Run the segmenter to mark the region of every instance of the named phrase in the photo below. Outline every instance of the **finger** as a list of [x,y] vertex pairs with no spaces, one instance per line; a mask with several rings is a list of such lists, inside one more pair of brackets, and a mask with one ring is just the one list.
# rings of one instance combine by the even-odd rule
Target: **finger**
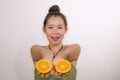
[[58,75],[58,72],[56,71],[53,73],[56,75]]
[[40,72],[36,73],[39,75],[40,75]]
[[54,70],[51,70],[50,74],[53,75],[54,74]]
[[63,74],[58,72],[58,75],[62,75]]
[[44,77],[44,74],[41,74],[41,77]]
[[50,73],[52,76],[54,73],[54,66],[52,62],[52,69]]
[[49,75],[49,73],[45,74],[45,77],[48,77]]

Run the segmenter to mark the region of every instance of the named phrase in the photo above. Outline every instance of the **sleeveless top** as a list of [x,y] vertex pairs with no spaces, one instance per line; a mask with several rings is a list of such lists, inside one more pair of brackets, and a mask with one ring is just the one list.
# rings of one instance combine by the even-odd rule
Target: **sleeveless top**
[[[38,75],[38,71],[35,69],[34,71],[35,75],[34,80],[76,80],[76,71],[77,71],[75,67],[73,65],[71,69],[68,73],[61,75],[50,75],[47,77],[43,77],[40,75]],[[64,45],[62,50],[65,50],[66,49],[66,45],[65,47]]]

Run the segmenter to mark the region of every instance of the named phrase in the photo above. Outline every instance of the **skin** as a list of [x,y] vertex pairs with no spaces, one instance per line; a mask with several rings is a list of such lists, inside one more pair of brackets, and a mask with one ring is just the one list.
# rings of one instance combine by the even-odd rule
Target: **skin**
[[[38,45],[36,45],[32,46],[31,51],[32,58],[34,62],[35,65],[36,61],[40,60],[41,59],[45,59],[49,61],[53,66],[51,67],[53,67],[50,73],[44,74],[37,73],[40,74],[41,76],[45,76],[48,77],[50,75],[58,75],[61,73],[56,72],[54,68],[54,66],[57,62],[58,61],[62,59],[68,59],[70,60],[72,65],[75,67],[76,67],[78,56],[79,58],[80,50],[81,50],[79,45],[77,44],[68,45],[67,49],[63,51],[60,51],[59,50],[61,50],[60,49],[63,45],[62,41],[67,31],[67,27],[66,29],[64,22],[62,18],[58,16],[53,16],[49,18],[45,26],[44,28],[43,26],[43,31],[46,35],[47,38],[49,42],[49,47],[50,45],[51,51],[48,46],[43,46],[45,47]],[[54,58],[52,57],[59,51],[56,57]]]

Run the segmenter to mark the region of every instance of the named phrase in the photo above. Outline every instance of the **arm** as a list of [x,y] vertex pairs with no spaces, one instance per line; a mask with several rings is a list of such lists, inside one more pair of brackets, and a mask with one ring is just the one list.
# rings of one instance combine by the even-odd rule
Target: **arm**
[[[34,63],[34,67],[36,68],[35,64],[37,64],[35,63],[41,59],[45,59],[51,61],[52,59],[52,55],[50,54],[50,50],[45,48],[42,47],[44,46],[35,45],[31,47],[31,53],[32,59]],[[38,71],[38,75],[44,76],[48,77],[49,76],[49,72],[48,74],[40,74]]]
[[53,55],[49,53],[51,53],[51,51],[50,50],[42,46],[36,45],[35,45],[31,47],[31,53],[32,59],[34,63],[35,66],[36,62],[40,60],[41,59],[45,59],[51,62],[52,60]]
[[33,61],[37,61],[41,59],[42,57],[41,53],[40,55],[41,51],[41,47],[37,45],[35,45],[31,47],[31,53],[32,59]]
[[71,64],[75,67],[76,67],[76,65],[78,58],[80,54],[81,49],[79,45],[78,44],[74,44],[69,46],[68,47],[66,50],[68,54],[68,58],[70,62],[71,60]]

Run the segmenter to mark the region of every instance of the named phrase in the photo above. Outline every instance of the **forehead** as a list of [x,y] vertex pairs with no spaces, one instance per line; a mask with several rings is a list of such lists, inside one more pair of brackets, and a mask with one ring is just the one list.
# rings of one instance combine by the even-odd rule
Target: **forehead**
[[59,16],[53,16],[49,18],[47,22],[47,24],[57,24],[55,25],[60,24],[64,24],[64,20]]

